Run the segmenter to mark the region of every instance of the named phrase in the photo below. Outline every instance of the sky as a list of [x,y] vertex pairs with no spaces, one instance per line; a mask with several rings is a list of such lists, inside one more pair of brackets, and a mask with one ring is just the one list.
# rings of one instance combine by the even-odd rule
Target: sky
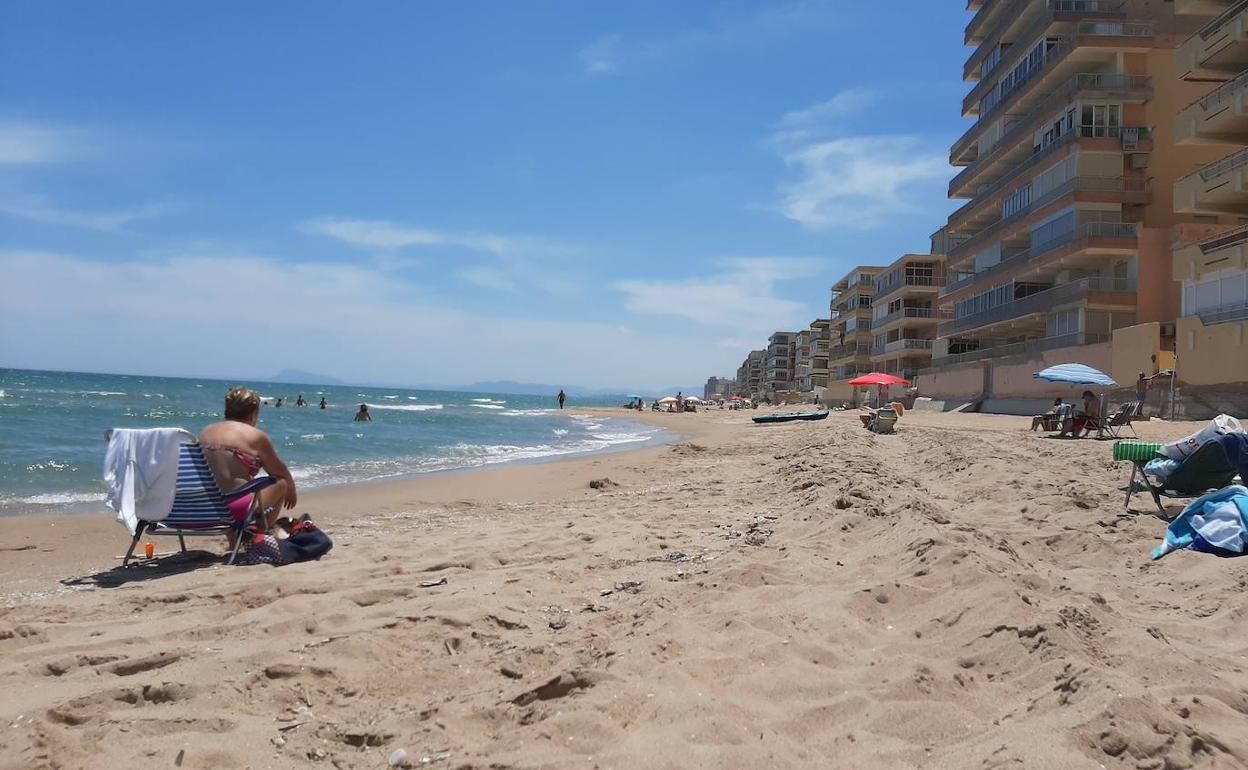
[[922,252],[954,206],[945,198],[949,146],[968,126],[959,115],[965,12],[960,4],[926,0],[753,2],[225,2],[203,3],[0,0],[0,366],[183,376],[263,377],[291,367],[359,383],[446,385],[502,379],[599,387],[659,387],[733,375],[742,358],[775,330],[795,330],[828,315],[829,286],[856,264],[887,264],[905,252]]

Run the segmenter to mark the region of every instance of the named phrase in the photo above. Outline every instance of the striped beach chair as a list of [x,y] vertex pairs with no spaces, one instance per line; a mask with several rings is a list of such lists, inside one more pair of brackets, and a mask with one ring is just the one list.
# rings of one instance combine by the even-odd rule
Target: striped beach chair
[[[259,495],[255,497],[244,522],[235,522],[227,506],[228,501],[256,492],[277,482],[276,477],[262,476],[225,494],[220,490],[199,444],[192,434],[186,432],[188,439],[179,445],[179,461],[175,495],[169,514],[160,521],[140,520],[121,566],[126,567],[142,536],[169,535],[178,537],[182,552],[186,551],[185,536],[226,536],[232,531],[241,533],[251,524],[258,510]],[[230,565],[234,562],[243,538],[238,536],[227,560]]]

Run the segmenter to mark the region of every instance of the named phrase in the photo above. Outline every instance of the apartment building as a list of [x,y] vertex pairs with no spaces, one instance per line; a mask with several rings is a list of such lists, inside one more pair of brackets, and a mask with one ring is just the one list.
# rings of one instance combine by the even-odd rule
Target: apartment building
[[824,398],[853,401],[857,391],[846,381],[871,370],[872,310],[876,277],[886,269],[880,266],[858,266],[832,286],[827,383]]
[[755,400],[762,398],[766,356],[766,350],[752,350],[743,361],[737,371],[736,384],[736,394]]
[[815,319],[808,328],[797,333],[795,349],[794,380],[794,390],[800,393],[813,393],[815,389],[825,387],[827,382],[828,340],[831,322],[829,319]]
[[794,375],[797,332],[777,331],[770,336],[766,350],[766,362],[763,383],[763,396],[773,400],[779,393],[792,391],[794,387]]
[[872,309],[872,329],[873,340],[870,357],[872,371],[886,372],[913,381],[919,370],[929,366],[938,323],[952,315],[938,307],[938,293],[945,281],[944,254],[905,254],[882,271],[875,279]]
[[733,379],[711,376],[708,379],[704,387],[703,399],[708,400],[715,400],[727,398],[735,394],[737,389],[737,382]]
[[[1052,360],[1080,361],[1108,369],[1112,332],[1144,322],[1163,322],[1175,317],[1180,289],[1173,279],[1171,240],[1174,225],[1198,220],[1175,213],[1170,188],[1185,169],[1212,158],[1208,148],[1175,146],[1172,115],[1201,90],[1172,76],[1176,46],[1200,26],[1198,19],[1175,12],[1176,3],[1147,0],[970,0],[973,17],[965,30],[965,42],[973,47],[962,74],[972,84],[962,104],[962,114],[973,123],[951,148],[951,163],[964,168],[949,182],[949,197],[967,199],[947,222],[947,282],[938,292],[938,305],[952,315],[938,323],[932,361],[919,386],[929,393],[1028,395],[1028,385],[1019,373]],[[1006,368],[994,383],[994,370],[1017,364],[1018,372]]]
[[1217,150],[1217,158],[1192,170],[1173,184],[1175,213],[1192,216],[1203,225],[1204,233],[1190,227],[1176,238],[1172,278],[1183,285],[1175,327],[1176,367],[1183,382],[1201,387],[1248,383],[1248,199],[1248,0],[1175,0],[1175,12],[1200,19],[1200,28],[1179,46],[1175,58],[1176,74],[1183,82],[1204,86],[1203,93],[1180,110],[1175,121],[1175,137],[1180,146],[1196,146]]

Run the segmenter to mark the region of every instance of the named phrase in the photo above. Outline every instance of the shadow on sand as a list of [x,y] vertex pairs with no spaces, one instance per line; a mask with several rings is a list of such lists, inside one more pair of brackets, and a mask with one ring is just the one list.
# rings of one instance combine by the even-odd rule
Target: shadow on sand
[[223,557],[219,554],[206,551],[190,550],[150,560],[138,560],[125,567],[119,566],[91,574],[63,579],[59,583],[68,586],[89,586],[101,588],[116,588],[132,583],[150,581],[207,568],[224,563]]

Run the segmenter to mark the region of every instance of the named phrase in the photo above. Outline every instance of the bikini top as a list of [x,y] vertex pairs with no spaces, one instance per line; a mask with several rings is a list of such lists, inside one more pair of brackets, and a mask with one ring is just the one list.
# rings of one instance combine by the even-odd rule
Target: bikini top
[[262,469],[262,463],[259,457],[250,454],[243,450],[233,447],[221,445],[202,445],[201,448],[208,451],[224,451],[232,453],[234,456],[247,472],[249,476],[253,477]]

